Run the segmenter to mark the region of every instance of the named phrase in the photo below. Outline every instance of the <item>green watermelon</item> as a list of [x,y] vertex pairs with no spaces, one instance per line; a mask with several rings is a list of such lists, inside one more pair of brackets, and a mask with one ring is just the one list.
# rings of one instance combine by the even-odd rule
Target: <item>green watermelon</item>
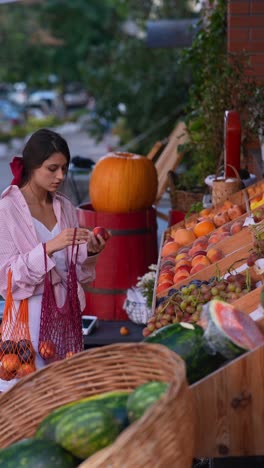
[[145,342],[165,345],[170,349],[178,354],[185,361],[186,367],[187,381],[191,384],[206,376],[220,367],[225,362],[224,358],[217,353],[212,351],[204,338],[204,331],[202,327],[188,323],[182,322],[166,326],[156,331],[144,339]]
[[6,448],[0,450],[0,466],[4,468],[45,468],[49,467],[56,468],[72,468],[76,467],[80,464],[80,460],[79,460],[56,443],[49,441],[41,440],[37,440],[33,438],[29,438],[13,444]]
[[129,392],[127,391],[113,391],[87,397],[64,405],[54,410],[43,419],[38,426],[35,433],[35,437],[40,439],[55,440],[55,432],[57,424],[60,420],[62,415],[70,408],[79,406],[85,404],[85,408],[87,402],[97,402],[101,405],[111,410],[116,421],[119,427],[120,433],[129,424],[126,407],[126,404]]
[[223,301],[214,299],[216,300],[211,300],[203,310],[202,323],[205,331],[204,335],[210,347],[215,351],[219,353],[227,359],[231,360],[242,354],[259,346],[264,344],[264,335],[260,330],[252,318],[248,315],[234,307],[233,305]]
[[87,402],[87,406],[74,406],[70,408],[61,416],[59,421],[56,426],[55,435],[55,441],[65,449],[80,459],[85,459],[101,449],[113,443],[120,432],[119,426],[110,410],[99,405],[98,402]]
[[137,387],[129,396],[127,402],[127,409],[129,420],[131,423],[139,419],[145,412],[148,408],[159,400],[163,394],[168,390],[169,384],[164,382],[152,381],[143,384]]

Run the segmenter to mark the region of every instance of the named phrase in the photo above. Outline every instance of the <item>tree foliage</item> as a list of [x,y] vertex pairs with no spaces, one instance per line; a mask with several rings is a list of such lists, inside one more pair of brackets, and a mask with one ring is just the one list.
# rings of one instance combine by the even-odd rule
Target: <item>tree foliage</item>
[[[78,81],[84,84],[96,99],[96,113],[94,117],[94,126],[99,136],[103,128],[101,123],[107,121],[116,122],[123,127],[123,140],[135,137],[149,129],[154,129],[136,149],[146,151],[157,139],[167,136],[174,125],[177,117],[177,108],[181,106],[186,98],[189,82],[188,76],[179,64],[179,51],[175,49],[148,49],[145,42],[146,22],[149,18],[174,18],[188,15],[193,17],[193,12],[186,6],[188,2],[169,0],[157,2],[150,0],[73,0],[46,0],[29,6],[18,4],[7,5],[0,9],[0,24],[2,32],[0,42],[2,64],[0,81],[25,81],[32,86],[46,86],[49,74],[57,75],[61,86],[70,81]],[[125,20],[133,20],[141,32],[141,36],[130,36],[124,29]]]

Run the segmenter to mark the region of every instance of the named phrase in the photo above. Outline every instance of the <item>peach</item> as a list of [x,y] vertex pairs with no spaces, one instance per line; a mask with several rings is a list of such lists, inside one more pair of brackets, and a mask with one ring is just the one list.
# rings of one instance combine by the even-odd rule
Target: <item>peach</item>
[[191,260],[196,256],[202,255],[203,257],[203,255],[206,256],[206,250],[200,250],[196,252],[191,256]]
[[188,252],[182,252],[177,254],[175,258],[175,263],[176,263],[181,260],[184,259],[188,259],[189,257],[189,253],[188,255],[189,250],[188,248]]
[[201,251],[207,250],[206,249],[208,245],[208,243],[207,241],[205,245],[205,243],[200,245],[198,243],[196,246],[192,246],[189,251],[189,255],[191,258],[197,253]]
[[227,211],[220,211],[214,215],[213,220],[215,224],[217,227],[221,226],[226,223],[231,220],[230,219]]
[[167,271],[159,274],[161,275],[158,276],[158,284],[160,284],[167,281],[168,282],[172,281],[173,279],[174,273],[171,269],[171,271]]
[[238,205],[235,204],[229,208],[228,211],[228,215],[231,220],[235,219],[241,216],[243,213],[244,212],[242,208]]
[[171,287],[172,283],[170,282],[165,282],[158,285],[157,284],[156,293],[157,295],[161,294],[164,290],[165,291]]
[[176,242],[182,246],[186,246],[188,244],[192,243],[196,238],[195,234],[194,233],[191,229],[179,228],[175,233],[174,238]]
[[209,247],[207,251],[207,257],[211,263],[214,263],[218,261],[224,257],[222,250],[213,246],[211,247]]
[[201,236],[195,240],[192,245],[193,247],[197,245],[201,246],[201,248],[204,248],[206,244],[207,247],[208,241],[208,237],[204,236]]
[[230,236],[230,233],[228,232],[218,232],[218,229],[217,232],[216,232],[210,236],[208,243],[208,246],[219,242],[225,238]]
[[177,268],[175,268],[175,273],[177,272],[181,272],[185,271],[190,272],[191,268],[191,263],[188,265],[182,265]]
[[161,255],[163,257],[164,257],[168,256],[172,254],[176,254],[179,248],[179,244],[178,243],[174,241],[171,241],[166,243],[162,246]]
[[233,235],[239,232],[243,229],[243,223],[239,221],[236,221],[231,225],[230,230],[230,234]]
[[206,257],[208,256],[203,254],[201,255],[197,255],[194,257],[193,258],[191,263],[192,267],[196,265],[200,264],[204,266],[206,266],[210,265],[210,260]]
[[209,208],[205,208],[201,210],[199,214],[200,214],[201,217],[208,217],[209,213],[210,215],[211,209]]
[[189,271],[185,270],[180,270],[176,272],[173,279],[174,284],[185,279],[189,277],[190,275]]
[[175,265],[175,271],[181,267],[185,266],[188,267],[191,265],[191,260],[188,258],[184,259],[182,259],[176,262]]

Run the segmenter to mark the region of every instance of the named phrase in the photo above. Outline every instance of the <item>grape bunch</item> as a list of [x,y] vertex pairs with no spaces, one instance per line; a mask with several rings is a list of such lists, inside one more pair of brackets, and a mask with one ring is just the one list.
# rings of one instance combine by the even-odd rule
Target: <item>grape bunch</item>
[[252,225],[251,228],[254,238],[253,247],[251,250],[247,259],[247,265],[250,267],[254,266],[255,262],[259,259],[264,257],[264,225],[262,222],[260,225],[256,226]]
[[183,286],[179,289],[174,289],[170,292],[170,296],[158,301],[154,315],[148,321],[146,326],[143,330],[143,335],[147,336],[156,330],[170,324],[181,322],[197,323],[200,319],[200,315],[203,309],[203,305],[213,299],[219,299],[231,303],[235,301],[252,290],[256,288],[256,283],[241,273],[231,274],[225,279],[213,278],[209,281],[192,280],[188,285]]

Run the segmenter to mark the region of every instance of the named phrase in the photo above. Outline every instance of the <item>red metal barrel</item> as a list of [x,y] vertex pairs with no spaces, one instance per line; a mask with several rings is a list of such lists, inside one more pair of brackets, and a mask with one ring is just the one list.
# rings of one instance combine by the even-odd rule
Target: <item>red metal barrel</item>
[[86,292],[86,305],[85,314],[95,315],[102,320],[122,320],[127,319],[127,315],[123,308],[127,289],[135,285],[138,280],[138,276],[141,276],[147,272],[149,265],[157,263],[158,251],[156,210],[152,208],[138,212],[114,214],[116,213],[96,212],[90,204],[82,204],[77,209],[78,219],[81,227],[85,227],[92,229],[96,226],[102,226],[111,231],[112,236],[107,242],[105,248],[98,258],[96,269],[96,278],[92,285],[85,288]]

